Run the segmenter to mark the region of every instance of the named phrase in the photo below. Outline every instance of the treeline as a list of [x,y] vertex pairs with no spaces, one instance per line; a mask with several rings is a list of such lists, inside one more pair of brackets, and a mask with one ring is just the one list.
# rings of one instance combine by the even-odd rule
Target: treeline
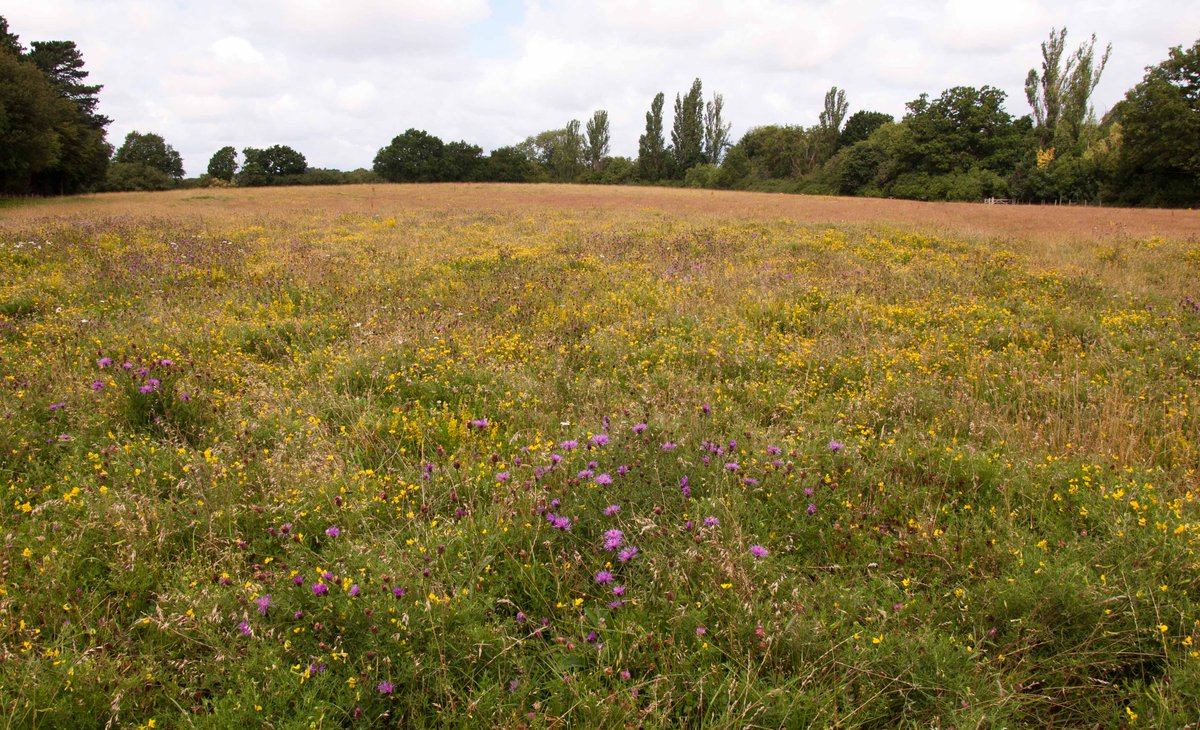
[[1095,37],[1069,51],[1066,29],[1052,31],[1041,47],[1040,66],[1028,72],[1024,92],[1032,113],[1015,117],[1006,108],[1006,93],[993,87],[956,87],[912,100],[899,120],[880,111],[851,111],[845,90],[834,87],[826,94],[823,109],[814,125],[769,125],[752,128],[734,142],[720,93],[705,101],[700,79],[675,97],[669,129],[664,92],[651,100],[636,158],[612,156],[608,111],[598,110],[583,124],[578,119],[489,152],[467,141],[445,142],[427,131],[409,128],[377,152],[370,170],[341,171],[309,168],[302,153],[285,145],[237,150],[230,145],[214,152],[204,175],[185,180],[181,156],[158,134],[131,132],[115,151],[104,136],[110,120],[95,111],[101,86],[87,84],[82,57],[71,41],[35,42],[25,49],[0,16],[0,194],[62,194],[93,190],[158,190],[190,186],[243,186],[404,182],[556,182],[660,185],[964,201],[1003,197],[1019,201],[1184,206],[1200,204],[1200,43],[1174,48],[1102,119],[1095,118],[1090,99],[1107,63],[1112,46],[1097,50]]

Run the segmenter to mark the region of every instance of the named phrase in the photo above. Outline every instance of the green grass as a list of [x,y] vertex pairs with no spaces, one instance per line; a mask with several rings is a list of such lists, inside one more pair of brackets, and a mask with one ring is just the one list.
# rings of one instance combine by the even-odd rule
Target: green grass
[[[1196,498],[1200,465],[1200,315],[1182,297],[1199,295],[1186,241],[1120,246],[1097,238],[1058,261],[1031,244],[913,234],[899,229],[534,208],[489,214],[395,211],[395,218],[314,215],[264,218],[257,225],[128,218],[0,230],[0,269],[16,272],[0,289],[0,513],[0,715],[7,726],[160,726],[866,727],[1177,726],[1199,721],[1200,667]],[[623,561],[604,545],[610,529],[637,553]]]

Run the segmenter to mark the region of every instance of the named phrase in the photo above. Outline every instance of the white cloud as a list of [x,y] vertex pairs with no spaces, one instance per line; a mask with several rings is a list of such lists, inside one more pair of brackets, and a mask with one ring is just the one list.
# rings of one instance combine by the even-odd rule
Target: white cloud
[[920,0],[910,3],[857,0],[525,0],[424,0],[216,0],[181,2],[154,0],[14,0],[2,12],[23,40],[70,39],[78,42],[94,82],[104,84],[100,110],[114,119],[109,138],[118,144],[130,129],[159,132],[184,155],[188,171],[197,173],[220,146],[293,145],[316,166],[346,168],[369,166],[375,150],[409,127],[423,128],[447,140],[465,139],[491,149],[607,108],[611,116],[614,154],[633,155],[654,93],[666,92],[668,126],[674,96],[701,77],[707,98],[720,91],[736,137],[757,124],[814,124],[828,86],[846,88],[852,111],[867,108],[902,115],[905,103],[925,91],[935,96],[948,86],[989,84],[1009,91],[1009,111],[1024,115],[1023,81],[1052,25],[1069,27],[1072,46],[1095,32],[1101,47],[1111,40],[1114,53],[1094,100],[1099,110],[1109,109],[1142,74],[1144,66],[1163,60],[1169,46],[1194,42],[1200,23],[1200,5],[1130,0],[1009,0],[999,7],[965,0]]

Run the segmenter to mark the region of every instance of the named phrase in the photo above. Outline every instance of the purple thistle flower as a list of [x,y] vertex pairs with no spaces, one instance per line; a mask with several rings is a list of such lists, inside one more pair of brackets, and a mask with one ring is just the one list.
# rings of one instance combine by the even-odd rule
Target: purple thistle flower
[[610,551],[616,550],[621,547],[623,540],[623,534],[621,530],[613,529],[604,532],[604,549]]
[[511,475],[508,471],[497,473],[495,478],[497,482],[503,483],[509,480]]
[[324,595],[328,593],[328,586],[323,583],[319,582],[312,586],[312,590],[314,594],[320,596]]
[[359,595],[360,591],[358,584],[352,584],[349,590],[349,596],[355,597]]
[[57,402],[59,403],[49,404],[48,409],[52,411],[56,411],[66,407],[66,402]]
[[844,448],[844,444],[835,440],[830,440],[828,447],[832,452],[838,452]]
[[667,442],[662,444],[661,449],[664,451],[670,451],[674,450],[678,445],[672,442],[671,442]]
[[760,483],[757,479],[750,477],[744,477],[741,481],[742,484],[752,486],[758,485]]
[[615,595],[619,597],[625,594],[626,590],[625,586],[621,585],[613,586],[612,591],[613,595]]
[[721,523],[718,518],[713,516],[709,516],[704,519],[702,523],[704,527],[713,527],[717,526]]
[[265,616],[272,604],[270,593],[252,601],[256,604],[258,613]]
[[563,457],[553,452],[550,456],[552,463],[556,465],[561,461]]
[[557,517],[554,521],[553,526],[557,529],[566,531],[570,529],[571,525],[571,520],[566,517]]
[[622,464],[618,468],[616,473],[620,476],[624,476],[628,474],[630,470],[630,466]]
[[146,384],[140,387],[139,390],[141,393],[146,394],[153,392],[155,389],[154,385]]
[[695,630],[696,636],[704,636],[707,632],[706,626],[700,625]]
[[303,585],[304,579],[302,575],[296,575],[293,579],[293,583],[298,586]]
[[613,579],[613,575],[607,570],[601,570],[596,574],[595,579],[597,583],[602,585],[610,583]]
[[701,405],[701,410],[707,415],[711,413],[711,409],[710,405],[706,404]]
[[161,359],[158,364],[164,367],[170,367],[174,365],[173,361],[169,359]]
[[574,449],[578,447],[578,441],[574,440],[565,440],[559,444],[560,448],[569,451]]
[[490,424],[487,419],[473,419],[470,424],[473,428],[482,430],[488,428]]
[[102,357],[97,360],[98,367],[103,368],[110,366],[113,362],[111,358],[107,357]]
[[581,479],[587,479],[592,477],[594,473],[591,469],[585,469],[578,472],[577,477]]
[[612,484],[613,480],[612,476],[607,473],[601,473],[595,477],[595,482],[600,485],[606,486]]
[[630,546],[618,552],[618,560],[621,562],[627,562],[639,553],[638,548],[634,546]]
[[765,557],[768,553],[767,549],[761,545],[756,544],[751,546],[749,552],[756,558],[760,558]]
[[515,618],[518,623],[523,623],[527,620],[527,616],[522,611],[518,611]]
[[627,670],[621,670],[619,675],[622,680],[628,681],[631,677],[631,673]]
[[724,468],[728,471],[732,472],[736,472],[740,467],[736,462],[731,462],[725,464]]
[[624,604],[624,602],[620,600],[616,600],[611,602],[606,606],[610,609],[616,609],[622,607]]
[[598,434],[593,436],[592,436],[590,440],[593,445],[598,446],[606,446],[609,442],[609,437],[605,434]]
[[621,506],[618,504],[611,504],[604,509],[603,514],[606,516],[611,516],[617,514],[621,510]]
[[633,426],[632,429],[635,433],[639,434],[647,430],[648,426],[646,423],[638,423]]
[[399,598],[403,597],[405,595],[405,591],[402,587],[397,587],[392,589],[392,593],[394,597]]
[[381,694],[386,695],[390,695],[394,690],[394,686],[391,682],[387,681],[383,681],[376,686],[376,690]]
[[767,448],[767,453],[774,455],[778,455],[782,454],[782,450],[778,447],[770,444]]
[[811,515],[816,513],[817,509],[816,504],[810,503],[807,508],[807,512]]
[[252,631],[249,625],[246,621],[242,621],[238,626],[239,632],[244,636],[252,636]]
[[340,529],[336,526],[331,526],[324,531],[326,535],[332,538],[337,538],[340,534]]
[[806,487],[803,491],[806,496],[812,496],[814,492],[814,490],[810,487]]
[[90,386],[93,391],[99,391],[104,389],[105,385],[103,381],[97,379],[92,382]]

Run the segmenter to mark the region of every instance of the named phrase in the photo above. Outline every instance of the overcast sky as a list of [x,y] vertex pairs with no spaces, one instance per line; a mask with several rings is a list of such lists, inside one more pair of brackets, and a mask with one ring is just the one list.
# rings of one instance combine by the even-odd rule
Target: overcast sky
[[103,84],[100,110],[114,119],[108,138],[118,146],[128,131],[158,132],[183,155],[189,176],[203,173],[213,152],[219,148],[288,144],[305,154],[311,167],[369,168],[377,150],[409,127],[424,129],[448,141],[463,139],[489,150],[606,108],[610,114],[614,154],[635,156],[645,114],[655,93],[666,91],[668,124],[674,95],[700,76],[706,96],[721,92],[734,138],[762,123],[815,125],[827,89],[834,84],[846,90],[851,112],[867,108],[901,116],[906,101],[956,85],[993,85],[1008,91],[1008,110],[1017,116],[1029,113],[1022,86],[1027,71],[1040,63],[1040,45],[1052,27],[1067,27],[1069,49],[1096,33],[1099,47],[1111,42],[1114,50],[1094,100],[1098,114],[1108,110],[1171,46],[1192,44],[1200,33],[1200,1],[1138,2],[1127,0],[876,1],[668,0],[8,0],[0,11],[23,42],[63,39],[78,43],[94,82]]

